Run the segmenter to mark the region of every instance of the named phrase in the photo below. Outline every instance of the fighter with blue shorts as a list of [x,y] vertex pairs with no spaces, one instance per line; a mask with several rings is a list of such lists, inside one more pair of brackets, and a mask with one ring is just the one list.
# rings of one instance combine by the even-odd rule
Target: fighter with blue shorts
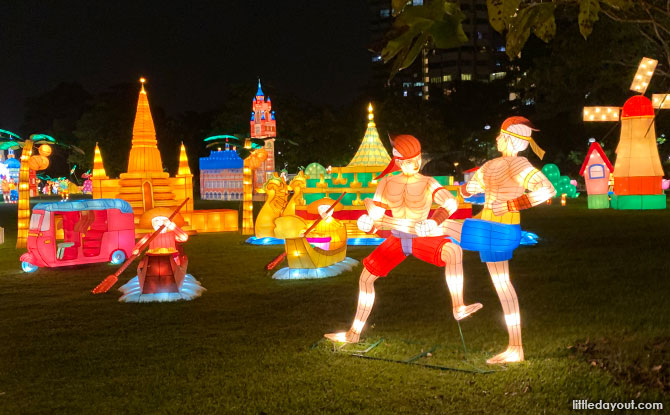
[[494,285],[502,305],[509,336],[509,345],[506,351],[488,360],[487,363],[500,363],[524,361],[524,354],[521,339],[520,313],[517,296],[509,278],[509,268],[508,261],[512,258],[514,249],[519,246],[521,237],[520,218],[520,211],[540,204],[557,194],[551,182],[525,158],[517,156],[518,152],[524,150],[530,145],[533,151],[542,159],[544,153],[531,137],[532,131],[537,131],[527,118],[520,117],[510,117],[503,122],[500,133],[497,138],[497,148],[503,155],[485,163],[461,189],[461,195],[465,198],[478,193],[485,193],[484,207],[479,218],[465,220],[461,232],[461,247],[466,250],[478,251],[482,262],[486,263]]

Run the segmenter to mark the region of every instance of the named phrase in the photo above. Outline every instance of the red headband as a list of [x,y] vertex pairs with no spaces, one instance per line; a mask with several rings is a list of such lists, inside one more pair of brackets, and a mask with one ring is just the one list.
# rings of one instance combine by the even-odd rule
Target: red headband
[[[382,173],[381,173],[374,179],[377,180],[392,172],[400,170],[396,162],[398,160],[405,160],[415,158],[421,154],[421,147],[418,139],[410,135],[398,135],[393,137],[389,136],[393,148],[401,154],[404,154],[401,157],[393,156],[390,162]],[[411,155],[404,155],[409,154]]]

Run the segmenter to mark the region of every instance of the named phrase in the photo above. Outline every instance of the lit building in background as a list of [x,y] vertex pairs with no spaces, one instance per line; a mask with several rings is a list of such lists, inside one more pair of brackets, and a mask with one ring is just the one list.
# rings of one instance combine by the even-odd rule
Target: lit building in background
[[[392,89],[394,94],[405,96],[419,96],[427,100],[432,96],[451,93],[455,81],[472,81],[489,82],[505,78],[508,70],[508,60],[505,54],[504,38],[489,25],[486,0],[460,0],[460,8],[467,17],[463,22],[463,28],[470,42],[457,48],[442,50],[433,50],[419,55],[411,66],[397,74],[388,87]],[[391,0],[370,0],[372,43],[378,45],[383,44],[385,33],[391,28],[393,17]],[[373,83],[377,86],[386,85],[391,65],[385,65],[379,53],[371,56],[373,68]],[[425,0],[410,0],[413,5],[418,6],[423,4]]]
[[224,150],[219,149],[211,152],[209,157],[204,158],[200,158],[200,189],[201,199],[210,200],[234,200],[239,201],[243,199],[243,187],[242,183],[243,167],[243,160],[238,156],[236,149],[231,149],[227,143]]
[[272,109],[270,97],[265,97],[261,87],[261,83],[259,78],[257,92],[255,97],[252,102],[252,110],[250,124],[250,138],[267,139],[265,142],[265,147],[268,157],[256,171],[256,185],[259,186],[266,182],[272,175],[275,170],[274,143],[275,143],[274,137],[277,137],[276,126],[275,113]]
[[[234,200],[239,201],[243,199],[243,161],[234,149],[227,144],[224,150],[219,149],[211,152],[209,157],[200,158],[200,193],[202,199],[213,200]],[[267,159],[261,163],[260,167],[255,170],[255,184],[256,188],[262,187],[265,182],[272,177],[275,170],[274,146],[276,134],[276,124],[275,113],[272,109],[270,97],[265,97],[259,80],[256,94],[252,102],[252,110],[250,120],[250,138],[266,139],[264,147],[267,153]]]
[[[94,151],[94,166],[92,174],[92,194],[94,199],[105,198],[122,199],[128,202],[133,209],[136,225],[143,213],[156,207],[174,209],[185,203],[179,213],[186,222],[184,229],[188,231],[205,232],[238,231],[238,210],[222,209],[199,211],[193,209],[193,176],[190,170],[184,144],[180,146],[178,173],[172,176],[164,170],[161,155],[158,149],[156,133],[146,91],[144,87],[145,79],[140,78],[142,85],[139,94],[135,119],[132,130],[132,142],[129,158],[127,172],[121,173],[118,179],[108,177],[105,170],[102,154],[97,144]],[[137,234],[152,232],[152,229],[135,228]]]

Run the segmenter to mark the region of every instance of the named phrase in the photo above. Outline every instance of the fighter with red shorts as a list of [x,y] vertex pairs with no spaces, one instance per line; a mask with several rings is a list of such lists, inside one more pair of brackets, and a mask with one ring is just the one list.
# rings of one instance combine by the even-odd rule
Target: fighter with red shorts
[[[369,214],[359,217],[358,227],[365,232],[373,232],[375,227],[391,229],[392,234],[363,261],[364,268],[359,281],[359,299],[355,318],[350,330],[346,332],[330,333],[324,336],[331,340],[341,342],[357,342],[374,303],[374,281],[386,275],[409,255],[438,266],[445,268],[446,281],[451,294],[454,317],[458,320],[466,317],[481,308],[481,304],[477,303],[466,306],[463,300],[462,249],[443,236],[432,236],[441,224],[457,210],[458,203],[454,196],[433,178],[419,174],[421,163],[421,145],[415,137],[408,135],[401,135],[392,138],[393,158],[386,169],[378,176],[379,182],[373,199],[366,199],[365,204]],[[440,206],[430,218],[428,218],[433,202]],[[386,176],[390,172],[399,170],[401,174]],[[393,216],[386,215],[387,209],[391,211]]]

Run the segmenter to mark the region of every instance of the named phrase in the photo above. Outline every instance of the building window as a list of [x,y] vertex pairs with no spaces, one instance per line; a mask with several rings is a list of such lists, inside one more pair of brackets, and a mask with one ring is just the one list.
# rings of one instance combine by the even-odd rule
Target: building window
[[490,79],[491,81],[495,80],[504,79],[506,75],[506,72],[494,72],[490,74]]
[[414,85],[416,87],[420,87],[424,85],[424,83],[422,82],[415,82]]
[[496,50],[499,52],[506,52],[506,47],[504,46],[498,46]]
[[408,92],[407,90],[403,90],[403,96],[406,97],[408,96]]
[[461,76],[461,80],[464,81],[471,81],[472,79],[472,74],[464,73],[462,73]]
[[381,9],[380,12],[380,17],[385,18],[391,17],[390,16],[390,10],[388,9]]
[[423,5],[423,0],[412,0],[412,5],[415,6],[419,6]]
[[452,81],[452,75],[443,75],[442,79],[444,83],[445,82],[449,82]]
[[442,78],[440,77],[435,77],[431,78],[430,82],[436,84],[440,84],[442,82]]
[[589,167],[589,178],[592,179],[597,179],[604,178],[605,176],[604,164],[595,164]]
[[372,62],[380,62],[382,59],[381,55],[376,55],[372,57]]

